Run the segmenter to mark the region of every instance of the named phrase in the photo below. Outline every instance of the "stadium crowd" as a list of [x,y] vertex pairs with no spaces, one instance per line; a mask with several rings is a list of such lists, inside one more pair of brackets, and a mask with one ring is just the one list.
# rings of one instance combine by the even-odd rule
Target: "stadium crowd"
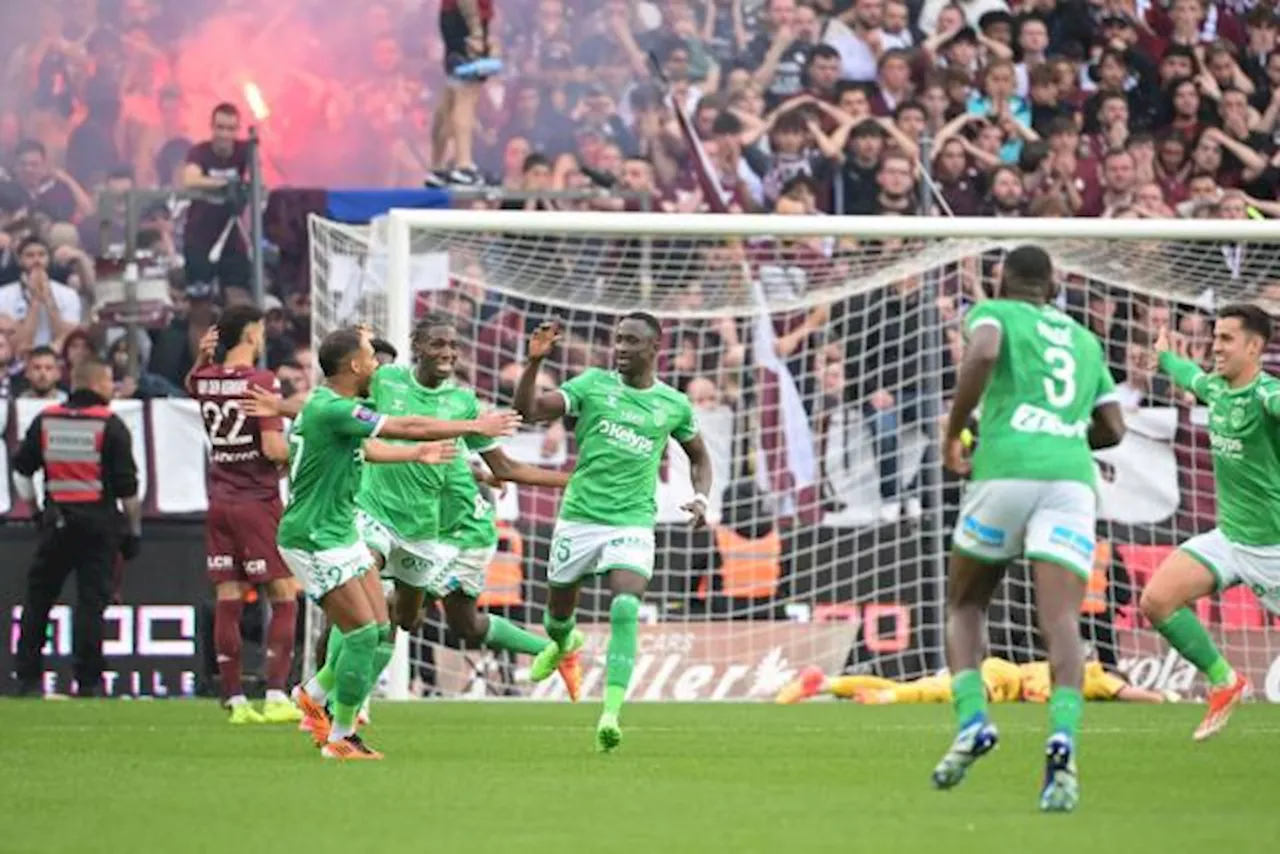
[[[1266,2],[1197,0],[922,0],[498,0],[495,37],[506,71],[486,83],[474,133],[477,164],[493,186],[520,191],[579,190],[582,196],[506,203],[527,208],[637,206],[591,188],[648,196],[651,210],[691,212],[710,208],[687,146],[648,61],[654,56],[676,102],[688,111],[733,210],[828,214],[1245,218],[1280,215],[1280,58],[1275,11]],[[310,0],[285,0],[268,9],[240,0],[182,3],[160,0],[60,0],[0,27],[9,60],[0,84],[0,381],[7,396],[57,397],[76,358],[96,349],[113,358],[120,397],[178,396],[201,335],[223,305],[252,299],[247,281],[222,281],[218,295],[192,285],[183,264],[184,206],[160,204],[144,211],[139,243],[169,285],[170,311],[136,342],[140,369],[131,372],[127,334],[103,319],[97,278],[115,275],[124,231],[118,214],[102,222],[95,194],[180,186],[193,147],[208,136],[213,104],[229,101],[262,130],[267,181],[282,186],[416,187],[449,153],[432,150],[432,111],[444,88],[437,1],[372,3],[343,15]],[[804,312],[774,316],[775,350],[791,369],[815,424],[848,405],[874,439],[885,518],[919,508],[898,469],[901,428],[934,417],[919,385],[933,343],[947,378],[959,353],[958,320],[986,270],[969,270],[927,306],[917,279]],[[664,368],[706,416],[729,424],[717,459],[738,459],[739,402],[752,358],[750,323],[725,319],[672,322]],[[1173,399],[1143,365],[1141,330],[1167,320],[1182,332],[1192,352],[1207,356],[1207,313],[1099,288],[1075,291],[1070,305],[1107,339],[1130,405]],[[524,337],[544,312],[493,297],[479,263],[440,302],[461,319],[475,342],[460,367],[468,379],[509,400]],[[307,280],[268,264],[269,362],[288,390],[305,390],[314,379]],[[769,267],[784,270],[775,284],[794,296],[832,277],[821,247],[779,244],[753,248],[745,266],[763,280]],[[607,357],[607,326],[572,323],[558,370],[569,373]],[[731,247],[705,247],[705,270],[734,269]],[[669,309],[699,308],[703,294],[693,285],[668,296]],[[548,451],[567,441],[555,426],[546,435]]]

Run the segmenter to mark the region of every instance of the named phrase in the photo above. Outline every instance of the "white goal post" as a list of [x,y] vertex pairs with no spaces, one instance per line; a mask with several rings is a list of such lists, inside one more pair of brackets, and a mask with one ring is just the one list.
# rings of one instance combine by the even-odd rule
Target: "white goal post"
[[[457,315],[465,342],[460,375],[489,403],[506,406],[530,330],[542,319],[559,318],[566,334],[544,380],[554,386],[590,365],[607,365],[612,324],[626,311],[648,310],[666,327],[661,376],[693,398],[717,465],[712,531],[691,535],[677,510],[690,491],[682,452],[670,448],[658,493],[658,566],[646,605],[633,697],[640,699],[766,699],[805,665],[909,679],[941,668],[945,548],[960,485],[940,470],[935,440],[954,377],[960,316],[991,289],[1003,251],[1029,241],[1049,249],[1061,282],[1061,305],[1100,333],[1125,396],[1131,433],[1120,447],[1101,453],[1099,577],[1107,583],[1105,609],[1082,615],[1082,637],[1102,659],[1141,685],[1196,693],[1202,688],[1136,612],[1136,593],[1169,547],[1213,525],[1213,489],[1203,411],[1143,369],[1138,355],[1167,324],[1192,356],[1205,356],[1213,309],[1232,300],[1280,301],[1280,221],[858,217],[394,209],[368,228],[312,219],[313,334],[357,321],[370,323],[407,359],[414,318],[429,307]],[[504,547],[491,606],[540,633],[547,553],[557,497],[542,490],[511,490],[498,503]],[[560,697],[559,684],[529,685],[526,662],[459,647],[438,620],[409,645],[413,694]],[[1200,613],[1230,657],[1270,699],[1280,701],[1280,625],[1241,589],[1203,602]],[[991,652],[1020,662],[1042,655],[1025,570],[1014,568],[991,611]],[[508,453],[533,464],[569,469],[575,452],[571,428],[524,430]],[[608,599],[586,590],[580,618],[589,633],[587,695],[601,691]]]

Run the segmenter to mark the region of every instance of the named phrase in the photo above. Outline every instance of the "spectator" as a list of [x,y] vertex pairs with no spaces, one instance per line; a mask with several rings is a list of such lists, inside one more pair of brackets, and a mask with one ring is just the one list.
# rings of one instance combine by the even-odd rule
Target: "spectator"
[[983,212],[986,215],[996,217],[1013,217],[1025,215],[1025,199],[1022,175],[1015,166],[999,166],[990,175],[990,188]]
[[913,175],[914,167],[910,158],[903,154],[888,154],[881,160],[876,180],[878,189],[873,212],[880,215],[915,215],[919,213],[919,200]]
[[45,146],[36,140],[25,140],[19,144],[15,153],[16,168],[13,181],[4,192],[15,194],[29,213],[43,214],[55,222],[75,221],[93,211],[93,201],[78,183],[63,171],[51,167]]
[[17,257],[21,272],[20,280],[0,287],[0,313],[15,318],[18,322],[14,340],[15,350],[22,356],[36,347],[49,346],[62,339],[74,329],[81,319],[81,301],[75,290],[62,283],[51,280],[49,275],[50,253],[48,244],[36,237],[29,237],[17,246]]
[[277,367],[275,372],[281,386],[281,394],[286,397],[309,394],[312,387],[311,374],[304,369],[296,360],[286,360]]
[[151,341],[144,335],[138,335],[138,362],[139,368],[136,377],[128,371],[130,359],[128,337],[123,330],[113,330],[113,334],[108,334],[109,343],[107,357],[115,378],[116,398],[146,400],[156,398],[179,397],[185,396],[179,387],[163,377],[148,371],[146,367],[150,357]]
[[62,402],[67,396],[65,391],[61,388],[62,374],[56,352],[48,346],[40,346],[32,349],[27,355],[23,375],[23,388],[18,397],[25,399],[32,399]]
[[1117,385],[1116,392],[1122,407],[1132,409],[1149,406],[1171,406],[1173,390],[1167,377],[1154,371],[1150,351],[1151,338],[1140,330],[1135,330],[1126,352],[1124,381]]
[[764,88],[767,104],[772,107],[803,91],[802,74],[813,43],[800,40],[795,29],[796,0],[768,0],[765,26],[748,44],[743,57],[749,68],[754,69],[753,79]]
[[[212,298],[219,286],[247,286],[251,277],[251,265],[243,229],[236,225],[244,198],[242,191],[222,204],[198,199],[191,201],[187,216],[184,245],[186,281],[189,295],[194,298]],[[185,189],[228,192],[242,187],[249,177],[249,157],[247,143],[237,138],[240,131],[240,112],[232,103],[220,103],[211,112],[212,139],[196,145],[189,151],[182,176]],[[211,251],[222,240],[221,253],[214,259]]]

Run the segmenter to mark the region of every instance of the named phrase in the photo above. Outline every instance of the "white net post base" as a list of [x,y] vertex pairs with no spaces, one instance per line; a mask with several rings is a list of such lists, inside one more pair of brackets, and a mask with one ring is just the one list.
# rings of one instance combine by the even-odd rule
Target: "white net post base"
[[[647,215],[476,211],[396,211],[369,229],[312,221],[312,289],[315,336],[356,321],[407,341],[410,317],[431,307],[455,316],[465,344],[458,377],[491,404],[509,405],[530,332],[544,319],[558,318],[565,332],[540,381],[551,388],[591,366],[609,366],[612,331],[620,314],[639,309],[656,314],[665,330],[659,377],[690,395],[716,470],[709,531],[689,531],[679,507],[691,497],[685,455],[672,444],[657,493],[656,570],[645,602],[633,700],[766,700],[805,666],[912,679],[942,668],[946,552],[962,485],[940,469],[936,440],[955,380],[963,312],[992,291],[1004,250],[1028,241],[1046,246],[1060,274],[1062,307],[1100,334],[1125,398],[1129,435],[1120,447],[1098,454],[1101,502],[1099,568],[1109,580],[1105,611],[1082,616],[1082,637],[1100,658],[1142,686],[1198,692],[1192,672],[1136,612],[1138,592],[1171,547],[1214,525],[1213,486],[1204,412],[1145,369],[1143,355],[1159,326],[1174,328],[1192,358],[1206,359],[1213,310],[1227,301],[1280,296],[1280,228],[1268,222],[934,219]],[[548,553],[559,498],[553,491],[511,488],[498,506],[503,545],[483,605],[540,633]],[[526,660],[459,646],[436,613],[410,645],[407,675],[417,695],[563,697],[558,680],[530,685]],[[1232,663],[1263,685],[1277,655],[1277,624],[1244,589],[1204,600],[1200,614]],[[990,612],[990,653],[1020,662],[1043,657],[1026,569],[1014,564]],[[575,453],[572,423],[528,427],[504,446],[510,456],[544,467],[571,469]],[[579,621],[588,634],[586,696],[602,692],[608,595],[589,584],[580,599]]]

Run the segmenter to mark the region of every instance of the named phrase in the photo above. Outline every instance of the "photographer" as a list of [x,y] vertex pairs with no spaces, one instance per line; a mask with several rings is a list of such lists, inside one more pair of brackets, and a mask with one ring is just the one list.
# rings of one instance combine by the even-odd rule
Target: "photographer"
[[[42,693],[43,649],[47,635],[49,613],[71,571],[76,573],[76,605],[73,624],[75,678],[79,697],[90,697],[102,694],[104,612],[108,603],[113,567],[117,552],[130,561],[140,550],[141,507],[137,497],[138,480],[128,427],[107,408],[114,391],[111,367],[90,357],[73,368],[73,391],[66,403],[49,407],[36,416],[14,458],[14,488],[26,502],[35,502],[34,474],[43,467],[45,475],[45,501],[39,513],[39,544],[29,573],[15,666],[19,694]],[[127,526],[123,526],[117,502],[123,504]]]
[[212,112],[212,138],[190,148],[182,175],[184,189],[225,192],[225,200],[220,203],[196,199],[190,203],[185,232],[185,268],[188,294],[191,298],[208,299],[216,295],[218,287],[248,287],[252,277],[252,267],[244,231],[238,220],[247,202],[247,183],[249,179],[249,148],[247,142],[237,138],[240,130],[240,112],[233,104],[221,103]]

